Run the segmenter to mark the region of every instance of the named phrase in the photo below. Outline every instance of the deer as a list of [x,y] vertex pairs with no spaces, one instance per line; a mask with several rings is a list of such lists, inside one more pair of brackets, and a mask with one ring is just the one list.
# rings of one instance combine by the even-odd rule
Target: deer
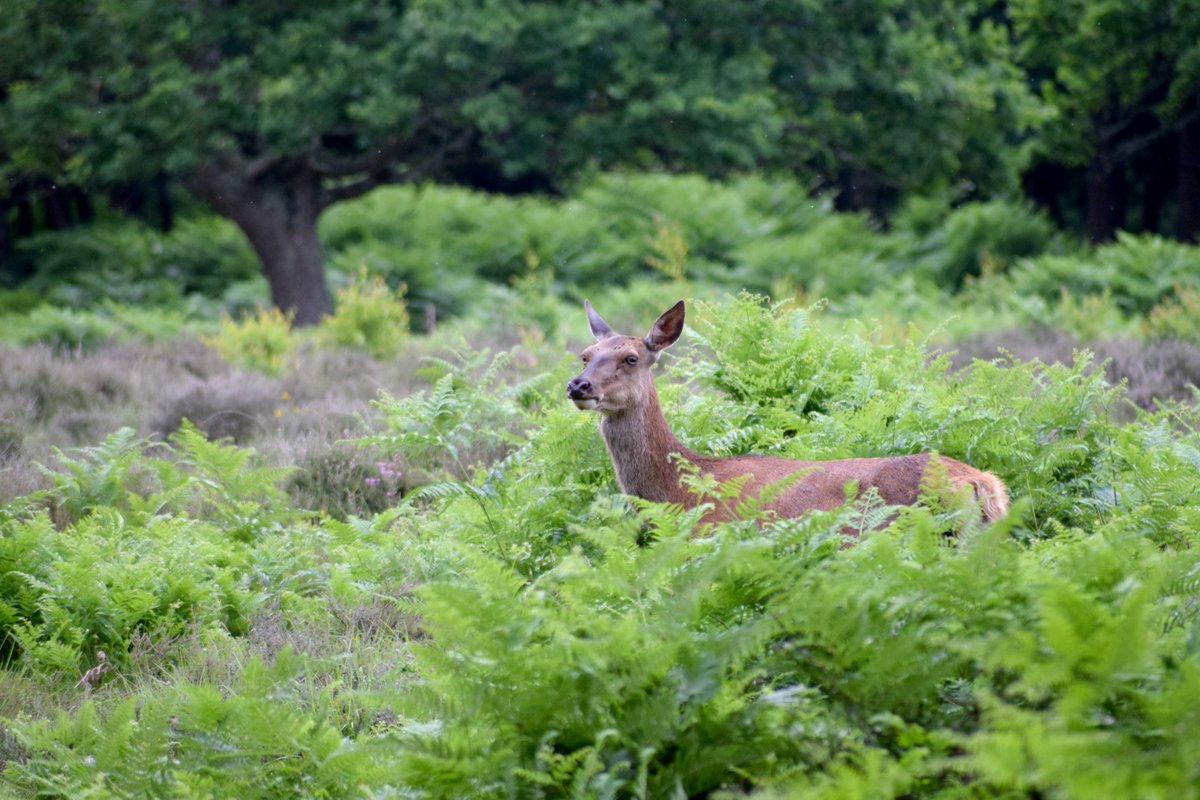
[[567,395],[577,408],[599,412],[601,433],[613,463],[620,488],[628,496],[694,509],[702,499],[681,479],[686,473],[712,477],[719,484],[741,480],[737,501],[717,503],[700,517],[700,524],[737,520],[740,501],[758,498],[769,518],[797,518],[816,510],[833,510],[847,503],[847,487],[854,484],[858,497],[873,489],[888,506],[911,506],[918,502],[935,458],[953,493],[966,492],[979,506],[981,520],[985,525],[1006,515],[1009,504],[1007,489],[999,477],[954,459],[930,453],[896,456],[810,461],[756,454],[721,457],[699,454],[684,446],[673,433],[663,413],[651,371],[662,352],[678,340],[684,328],[685,305],[682,299],[660,316],[643,338],[616,333],[586,299],[584,304],[590,330],[596,341],[581,352],[582,371],[567,383]]

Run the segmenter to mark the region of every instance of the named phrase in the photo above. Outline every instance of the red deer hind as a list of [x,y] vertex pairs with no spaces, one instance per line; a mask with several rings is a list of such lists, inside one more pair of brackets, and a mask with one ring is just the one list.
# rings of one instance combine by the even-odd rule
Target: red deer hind
[[[567,394],[577,407],[601,412],[601,430],[613,462],[620,487],[627,494],[653,501],[677,503],[692,509],[699,500],[680,480],[681,470],[691,464],[700,475],[711,475],[719,484],[744,477],[740,500],[755,497],[767,486],[778,484],[799,471],[805,471],[764,506],[780,518],[798,517],[813,509],[829,510],[845,504],[847,483],[856,482],[860,494],[873,487],[886,504],[907,506],[917,502],[932,454],[822,461],[807,461],[760,455],[746,455],[724,458],[701,455],[689,450],[672,434],[663,414],[650,369],[662,351],[676,341],[683,331],[685,308],[682,300],[660,316],[645,338],[618,334],[584,301],[590,328],[597,341],[582,352],[583,371],[567,383]],[[938,456],[952,491],[968,490],[980,506],[983,521],[989,522],[1004,516],[1008,507],[1007,491],[1000,478],[953,459]],[[703,518],[704,523],[736,519],[735,503],[712,508]]]

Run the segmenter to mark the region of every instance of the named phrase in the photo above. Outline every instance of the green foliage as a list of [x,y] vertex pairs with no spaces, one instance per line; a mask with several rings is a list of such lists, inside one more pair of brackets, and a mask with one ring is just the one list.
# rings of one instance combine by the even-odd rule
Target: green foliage
[[[405,288],[410,316],[420,317],[431,304],[439,322],[474,309],[473,318],[497,329],[512,325],[509,303],[529,307],[523,324],[542,329],[551,340],[564,330],[558,300],[610,293],[627,300],[674,279],[673,291],[700,295],[737,287],[784,297],[829,298],[835,315],[879,321],[884,338],[902,338],[908,321],[948,339],[1005,327],[1055,326],[1087,340],[1123,335],[1160,337],[1134,317],[1198,285],[1197,248],[1153,237],[1122,235],[1117,242],[1090,250],[1054,231],[1044,216],[1017,202],[967,203],[952,209],[940,199],[912,199],[889,230],[881,230],[864,215],[835,213],[829,201],[813,197],[796,181],[750,177],[724,184],[693,176],[599,174],[565,201],[487,196],[458,189],[391,187],[337,206],[322,216],[321,230],[332,265],[351,286],[356,274]],[[191,293],[187,302],[156,310],[107,302],[85,311],[46,306],[3,316],[1,338],[20,343],[39,341],[85,349],[114,338],[158,339],[196,326],[219,309],[252,309],[263,288],[243,280],[232,284],[219,301]],[[400,309],[377,292],[352,289],[338,323],[338,342],[394,355],[401,339]],[[260,316],[265,341],[242,352],[233,323],[225,323],[231,360],[267,371],[278,370],[290,339]],[[640,325],[648,307],[616,311]],[[139,248],[157,249],[157,233]]]
[[42,342],[58,348],[91,349],[103,342],[116,338],[118,334],[117,326],[108,318],[94,313],[43,304],[26,313],[18,315],[9,314],[0,319],[4,331],[3,338],[10,343],[23,344]]
[[[721,277],[719,266],[737,263],[733,251],[740,245],[775,229],[798,224],[785,218],[800,194],[797,184],[749,179],[728,187],[695,176],[605,175],[590,181],[565,204],[530,198],[512,199],[437,187],[382,189],[364,198],[332,208],[322,219],[321,232],[334,268],[351,274],[363,264],[373,273],[408,285],[410,303],[415,307],[431,301],[443,315],[475,306],[484,289],[481,281],[510,282],[528,274],[532,264],[553,274],[558,288],[606,286],[654,273],[646,257],[662,257],[655,252],[659,224],[674,232],[673,248],[685,247],[688,276]],[[675,254],[673,270],[684,269],[683,255]],[[772,194],[782,195],[789,201],[772,204]]]
[[481,288],[477,275],[504,279],[516,274],[526,246],[522,232],[523,209],[533,206],[502,198],[489,199],[462,190],[431,187],[386,187],[360,199],[331,208],[321,219],[320,232],[333,268],[352,276],[365,264],[370,273],[384,277],[393,285],[406,284],[409,302],[415,307],[432,302],[442,315],[462,312]]
[[454,355],[455,362],[432,358],[422,371],[433,381],[431,389],[399,399],[383,394],[377,404],[385,414],[384,432],[364,439],[364,443],[374,444],[411,462],[435,469],[438,474],[462,481],[468,480],[476,466],[496,460],[521,438],[509,427],[520,418],[520,406],[531,401],[531,387],[508,382],[506,371],[513,357],[506,352],[492,357],[488,351],[472,352],[464,343]]
[[169,641],[194,630],[217,627],[234,631],[244,630],[256,599],[237,578],[246,567],[246,555],[216,523],[160,516],[140,521],[125,518],[113,509],[105,507],[62,532],[56,531],[45,518],[5,525],[3,563],[8,576],[2,602],[3,632],[6,642],[30,667],[78,676],[77,670],[91,665],[101,650],[119,670],[138,636]]
[[[767,309],[747,298],[692,315],[711,351],[675,367],[676,376],[728,390],[738,401],[693,403],[664,385],[668,415],[701,446],[741,422],[734,449],[775,449],[822,456],[884,454],[934,448],[1007,476],[1019,503],[1009,523],[967,533],[958,548],[943,546],[948,519],[920,509],[905,511],[888,533],[869,535],[848,552],[839,550],[840,533],[868,507],[786,523],[763,537],[751,527],[722,527],[707,541],[686,538],[696,516],[650,505],[639,516],[657,531],[653,544],[636,548],[633,525],[613,514],[604,485],[561,469],[579,464],[584,439],[570,412],[546,411],[519,458],[475,477],[485,513],[468,491],[445,493],[435,527],[447,548],[422,607],[433,641],[417,654],[427,686],[408,695],[410,712],[427,721],[401,753],[404,778],[432,791],[485,796],[528,793],[657,796],[677,790],[689,795],[749,784],[843,796],[873,779],[920,796],[959,790],[974,782],[990,793],[1057,786],[1072,761],[1020,747],[998,748],[1009,727],[989,728],[993,696],[1052,725],[1054,753],[1084,747],[1109,726],[1150,737],[1168,717],[1172,731],[1149,766],[1155,786],[1185,786],[1178,732],[1197,723],[1162,687],[1189,680],[1182,631],[1195,623],[1195,510],[1177,493],[1197,491],[1195,411],[1172,412],[1120,428],[1106,419],[1115,397],[1082,359],[1072,367],[980,363],[964,376],[952,377],[918,345],[886,350],[812,326],[809,314]],[[570,512],[567,537],[537,562],[513,560],[506,515],[527,511],[533,476],[543,511],[523,518],[525,536],[544,530],[549,498]],[[1160,634],[1140,610],[1100,637],[1096,623],[1080,620],[1075,638],[1060,639],[1054,597],[1067,586],[1104,619],[1150,603],[1177,633]],[[1122,774],[1116,753],[1135,744],[1115,738],[1109,755],[1090,760],[1102,781]],[[1069,724],[1038,710],[1048,703],[1082,704]],[[1012,635],[1031,660],[1014,671]],[[1119,643],[1141,666],[1107,654]],[[1018,542],[1032,534],[1055,537],[1031,548]],[[1147,703],[1170,716],[1151,719],[1137,710]],[[1109,673],[1080,666],[1101,658]],[[807,350],[820,357],[794,363]],[[1062,676],[1046,686],[1038,675]]]
[[[822,708],[816,691],[767,677],[754,662],[770,625],[728,603],[731,578],[762,548],[730,541],[725,548],[691,543],[685,531],[662,531],[658,542],[645,551],[633,544],[628,523],[589,533],[590,557],[576,551],[531,582],[493,562],[467,557],[474,581],[429,585],[424,595],[434,645],[417,650],[419,668],[429,681],[410,698],[414,711],[440,719],[436,733],[413,736],[400,764],[405,780],[436,791],[475,796],[695,796],[742,776],[766,777],[782,764],[820,764],[853,741],[853,730]],[[680,523],[677,513],[660,515],[660,521]],[[472,745],[486,740],[496,744],[483,750]]]
[[390,543],[395,513],[312,528],[298,524],[301,512],[287,505],[279,485],[289,471],[259,466],[254,452],[208,441],[187,423],[166,445],[151,446],[125,429],[110,436],[102,445],[59,456],[61,472],[53,473],[55,487],[46,494],[59,527],[33,505],[15,505],[0,517],[0,650],[6,663],[17,657],[29,669],[67,676],[93,663],[99,650],[107,654],[109,670],[99,683],[128,669],[140,650],[157,647],[167,665],[176,660],[192,638],[246,634],[266,605],[302,616],[330,602],[363,603],[403,570]]
[[404,286],[394,293],[380,277],[370,278],[363,269],[353,284],[337,292],[335,313],[322,320],[316,335],[323,341],[333,345],[364,349],[377,359],[385,359],[396,355],[407,338],[409,323],[407,306],[403,298]]
[[[328,307],[314,231],[321,210],[383,183],[431,180],[485,184],[504,189],[563,190],[579,173],[610,165],[699,170],[715,175],[751,168],[776,152],[783,116],[771,86],[771,60],[753,35],[712,38],[678,22],[672,10],[625,0],[528,6],[520,3],[392,2],[330,6],[309,2],[277,7],[171,6],[137,0],[113,9],[96,0],[87,5],[45,6],[20,0],[0,22],[0,154],[0,174],[7,185],[22,179],[91,189],[170,176],[192,187],[220,214],[239,223],[274,274],[309,283],[297,296],[299,322],[316,323]],[[757,20],[739,19],[748,34]],[[275,300],[287,297],[275,280]]]
[[839,297],[868,290],[878,282],[882,274],[893,269],[880,258],[881,239],[864,214],[831,214],[826,207],[801,231],[779,236],[761,236],[745,242],[735,253],[744,285],[756,289],[769,290],[782,297],[797,289],[813,296]]
[[1000,14],[984,3],[905,2],[902,7],[877,0],[854,0],[839,7],[835,15],[819,4],[798,3],[783,9],[766,4],[780,16],[762,29],[768,51],[775,55],[774,84],[784,100],[787,117],[784,140],[787,168],[801,162],[825,185],[836,184],[852,207],[880,212],[911,194],[941,192],[956,198],[995,195],[1013,189],[1029,154],[1020,140],[1041,121],[1042,109],[1026,85],[1026,75],[1014,64],[1012,41]]
[[[1008,519],[980,528],[932,495],[924,506],[894,510],[871,500],[761,527],[751,520],[698,529],[701,511],[622,499],[595,422],[560,397],[571,361],[546,361],[546,374],[514,381],[515,360],[545,357],[532,343],[500,355],[463,351],[425,366],[429,390],[380,402],[380,429],[361,441],[385,453],[390,469],[424,473],[424,485],[371,519],[302,519],[249,451],[206,441],[188,426],[163,447],[122,431],[97,447],[66,455],[50,497],[61,510],[62,531],[29,500],[0,513],[0,624],[7,625],[8,654],[31,674],[74,678],[103,648],[113,667],[96,682],[94,700],[52,720],[9,721],[27,753],[7,766],[0,785],[15,793],[286,796],[659,797],[669,796],[970,797],[1045,795],[1191,796],[1200,720],[1196,713],[1200,654],[1200,413],[1184,405],[1114,421],[1122,393],[1104,383],[1083,353],[1069,366],[996,360],[954,374],[920,342],[872,345],[858,327],[747,296],[689,307],[690,357],[666,356],[660,389],[666,415],[684,442],[710,453],[761,451],[820,458],[939,451],[1002,475],[1016,502]],[[206,653],[233,639],[254,640],[266,617],[277,621],[280,643],[259,660],[243,657],[225,682],[187,678],[191,652],[175,647],[154,686],[121,692],[145,636],[182,637],[195,628]],[[370,670],[356,660],[363,641],[350,632],[331,662],[288,650],[306,624],[339,631],[365,631],[371,618],[346,612],[382,600],[412,613],[421,630],[412,642],[389,628],[391,660]],[[711,495],[729,491],[698,475],[691,482]]]
[[128,306],[109,301],[94,308],[81,310],[41,303],[27,312],[0,316],[0,340],[21,345],[44,343],[56,348],[76,350],[91,350],[108,341],[134,339],[152,342],[176,337],[198,326],[188,313],[151,306]]
[[258,269],[254,256],[242,234],[230,222],[208,214],[180,220],[167,234],[135,222],[105,222],[62,231],[46,232],[20,241],[21,253],[36,256],[36,273],[23,285],[53,304],[84,310],[110,303],[151,305],[186,310],[186,297],[221,299],[232,284],[254,278]]
[[1179,287],[1174,296],[1165,299],[1151,309],[1144,321],[1147,334],[1152,338],[1173,338],[1200,343],[1200,289]]
[[376,785],[389,771],[372,747],[348,742],[327,717],[337,688],[313,688],[307,663],[292,653],[282,653],[270,666],[256,660],[247,665],[230,698],[212,686],[196,685],[156,691],[143,702],[130,700],[102,709],[89,701],[72,717],[62,713],[57,719],[28,726],[21,731],[21,742],[39,756],[11,765],[7,775],[11,785],[37,796],[63,798],[88,796],[143,794],[147,796],[208,797],[233,793],[244,798],[312,797],[351,797],[365,785]]
[[178,220],[168,233],[158,235],[162,245],[154,251],[154,273],[164,279],[176,282],[185,296],[196,294],[210,298],[222,298],[233,283],[255,279],[259,272],[257,261],[245,237],[232,222],[211,215],[197,215]]
[[1155,236],[1138,236],[1119,234],[1117,242],[1097,248],[1088,256],[1060,256],[1046,255],[1026,261],[1017,268],[1015,278],[1022,290],[1055,299],[1063,292],[1075,295],[1110,293],[1115,301],[1127,312],[1145,313],[1179,287],[1194,289],[1200,288],[1200,250]]
[[910,257],[917,261],[921,269],[940,285],[955,288],[961,286],[967,276],[1008,271],[1019,259],[1053,253],[1063,248],[1050,219],[1026,206],[998,201],[966,205],[951,212],[937,226],[913,245]]
[[1166,5],[1150,2],[1073,1],[1060,3],[1037,0],[1017,0],[1010,4],[1013,27],[1019,42],[1018,59],[1039,82],[1038,90],[1051,112],[1042,129],[1039,145],[1044,151],[1067,163],[1083,163],[1092,152],[1104,152],[1121,138],[1122,130],[1149,110],[1168,121],[1187,106],[1187,99],[1195,90],[1196,75],[1191,65],[1196,56],[1197,7],[1192,1]]
[[293,335],[290,315],[273,308],[259,306],[254,315],[246,315],[238,322],[227,316],[223,319],[216,333],[202,338],[203,342],[213,348],[234,365],[276,376],[288,365],[298,344],[298,337]]

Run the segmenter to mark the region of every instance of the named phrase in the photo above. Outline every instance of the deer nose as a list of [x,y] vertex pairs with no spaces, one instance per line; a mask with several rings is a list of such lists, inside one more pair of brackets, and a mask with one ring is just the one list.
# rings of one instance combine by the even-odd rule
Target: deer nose
[[585,397],[592,387],[591,382],[581,377],[577,377],[568,382],[567,387],[567,393],[570,398],[580,398]]

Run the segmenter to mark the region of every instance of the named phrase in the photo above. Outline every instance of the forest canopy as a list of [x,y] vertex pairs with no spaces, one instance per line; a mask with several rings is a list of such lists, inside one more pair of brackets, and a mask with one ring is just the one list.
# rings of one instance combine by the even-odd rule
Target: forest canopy
[[238,4],[13,0],[0,23],[0,206],[4,283],[14,284],[37,266],[12,257],[14,242],[44,229],[68,228],[101,212],[132,213],[169,228],[177,206],[200,202],[236,223],[256,251],[278,307],[295,311],[297,323],[314,323],[333,308],[316,223],[325,208],[386,183],[432,181],[506,193],[562,193],[596,169],[684,170],[719,178],[756,171],[787,174],[836,199],[837,206],[886,220],[908,197],[937,194],[950,202],[1023,196],[1047,209],[1059,224],[1084,230],[1096,242],[1113,239],[1119,229],[1168,233],[1193,241],[1200,229],[1200,2],[1021,1],[855,0],[834,7],[805,0],[526,3],[512,0]]

